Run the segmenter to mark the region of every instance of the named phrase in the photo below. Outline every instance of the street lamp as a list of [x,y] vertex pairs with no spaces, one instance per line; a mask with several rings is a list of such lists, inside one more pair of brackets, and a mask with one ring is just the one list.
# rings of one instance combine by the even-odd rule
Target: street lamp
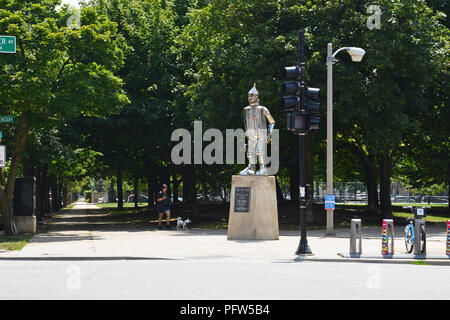
[[[342,50],[346,50],[350,55],[353,62],[360,62],[366,52],[361,48],[355,47],[345,47],[338,49],[333,55],[332,50],[332,44],[328,42],[328,48],[326,64],[327,64],[327,168],[326,191],[327,195],[333,195],[333,134],[332,101],[332,67],[335,56]],[[331,236],[335,235],[333,223],[333,210],[327,210],[327,220],[326,235]]]

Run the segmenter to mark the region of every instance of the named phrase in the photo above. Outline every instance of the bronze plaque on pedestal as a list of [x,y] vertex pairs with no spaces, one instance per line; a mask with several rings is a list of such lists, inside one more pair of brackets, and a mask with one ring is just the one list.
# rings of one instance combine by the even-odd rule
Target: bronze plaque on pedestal
[[234,212],[248,213],[250,210],[250,192],[251,188],[249,187],[236,187],[235,190],[235,199]]

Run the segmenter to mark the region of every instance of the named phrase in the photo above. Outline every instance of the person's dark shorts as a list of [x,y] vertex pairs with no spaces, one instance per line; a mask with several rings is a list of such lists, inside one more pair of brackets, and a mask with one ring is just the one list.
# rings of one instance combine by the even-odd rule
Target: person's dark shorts
[[170,212],[170,207],[168,206],[164,206],[162,207],[158,207],[157,210],[158,213],[165,213],[165,211],[169,210]]

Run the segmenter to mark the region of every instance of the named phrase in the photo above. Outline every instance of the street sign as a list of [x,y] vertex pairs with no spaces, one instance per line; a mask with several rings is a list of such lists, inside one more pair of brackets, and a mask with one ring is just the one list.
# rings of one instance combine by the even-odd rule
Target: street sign
[[2,131],[0,131],[0,139],[2,139],[3,138]]
[[16,53],[16,37],[14,36],[0,36],[0,53]]
[[325,210],[334,210],[335,208],[335,195],[325,195]]
[[0,145],[0,168],[4,168],[6,164],[6,146],[4,145]]
[[0,123],[13,123],[14,119],[14,117],[12,116],[0,116]]

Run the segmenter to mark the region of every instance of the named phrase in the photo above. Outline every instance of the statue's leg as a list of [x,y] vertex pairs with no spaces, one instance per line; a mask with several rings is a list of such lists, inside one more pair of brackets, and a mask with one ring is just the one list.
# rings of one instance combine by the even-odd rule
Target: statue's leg
[[240,172],[240,175],[255,175],[256,169],[256,146],[257,140],[255,139],[248,139],[247,157],[249,161],[248,165],[245,169]]
[[256,149],[256,154],[258,158],[259,165],[259,169],[256,173],[256,175],[265,175],[269,174],[267,172],[265,160],[266,141],[266,137],[263,136],[258,139]]

